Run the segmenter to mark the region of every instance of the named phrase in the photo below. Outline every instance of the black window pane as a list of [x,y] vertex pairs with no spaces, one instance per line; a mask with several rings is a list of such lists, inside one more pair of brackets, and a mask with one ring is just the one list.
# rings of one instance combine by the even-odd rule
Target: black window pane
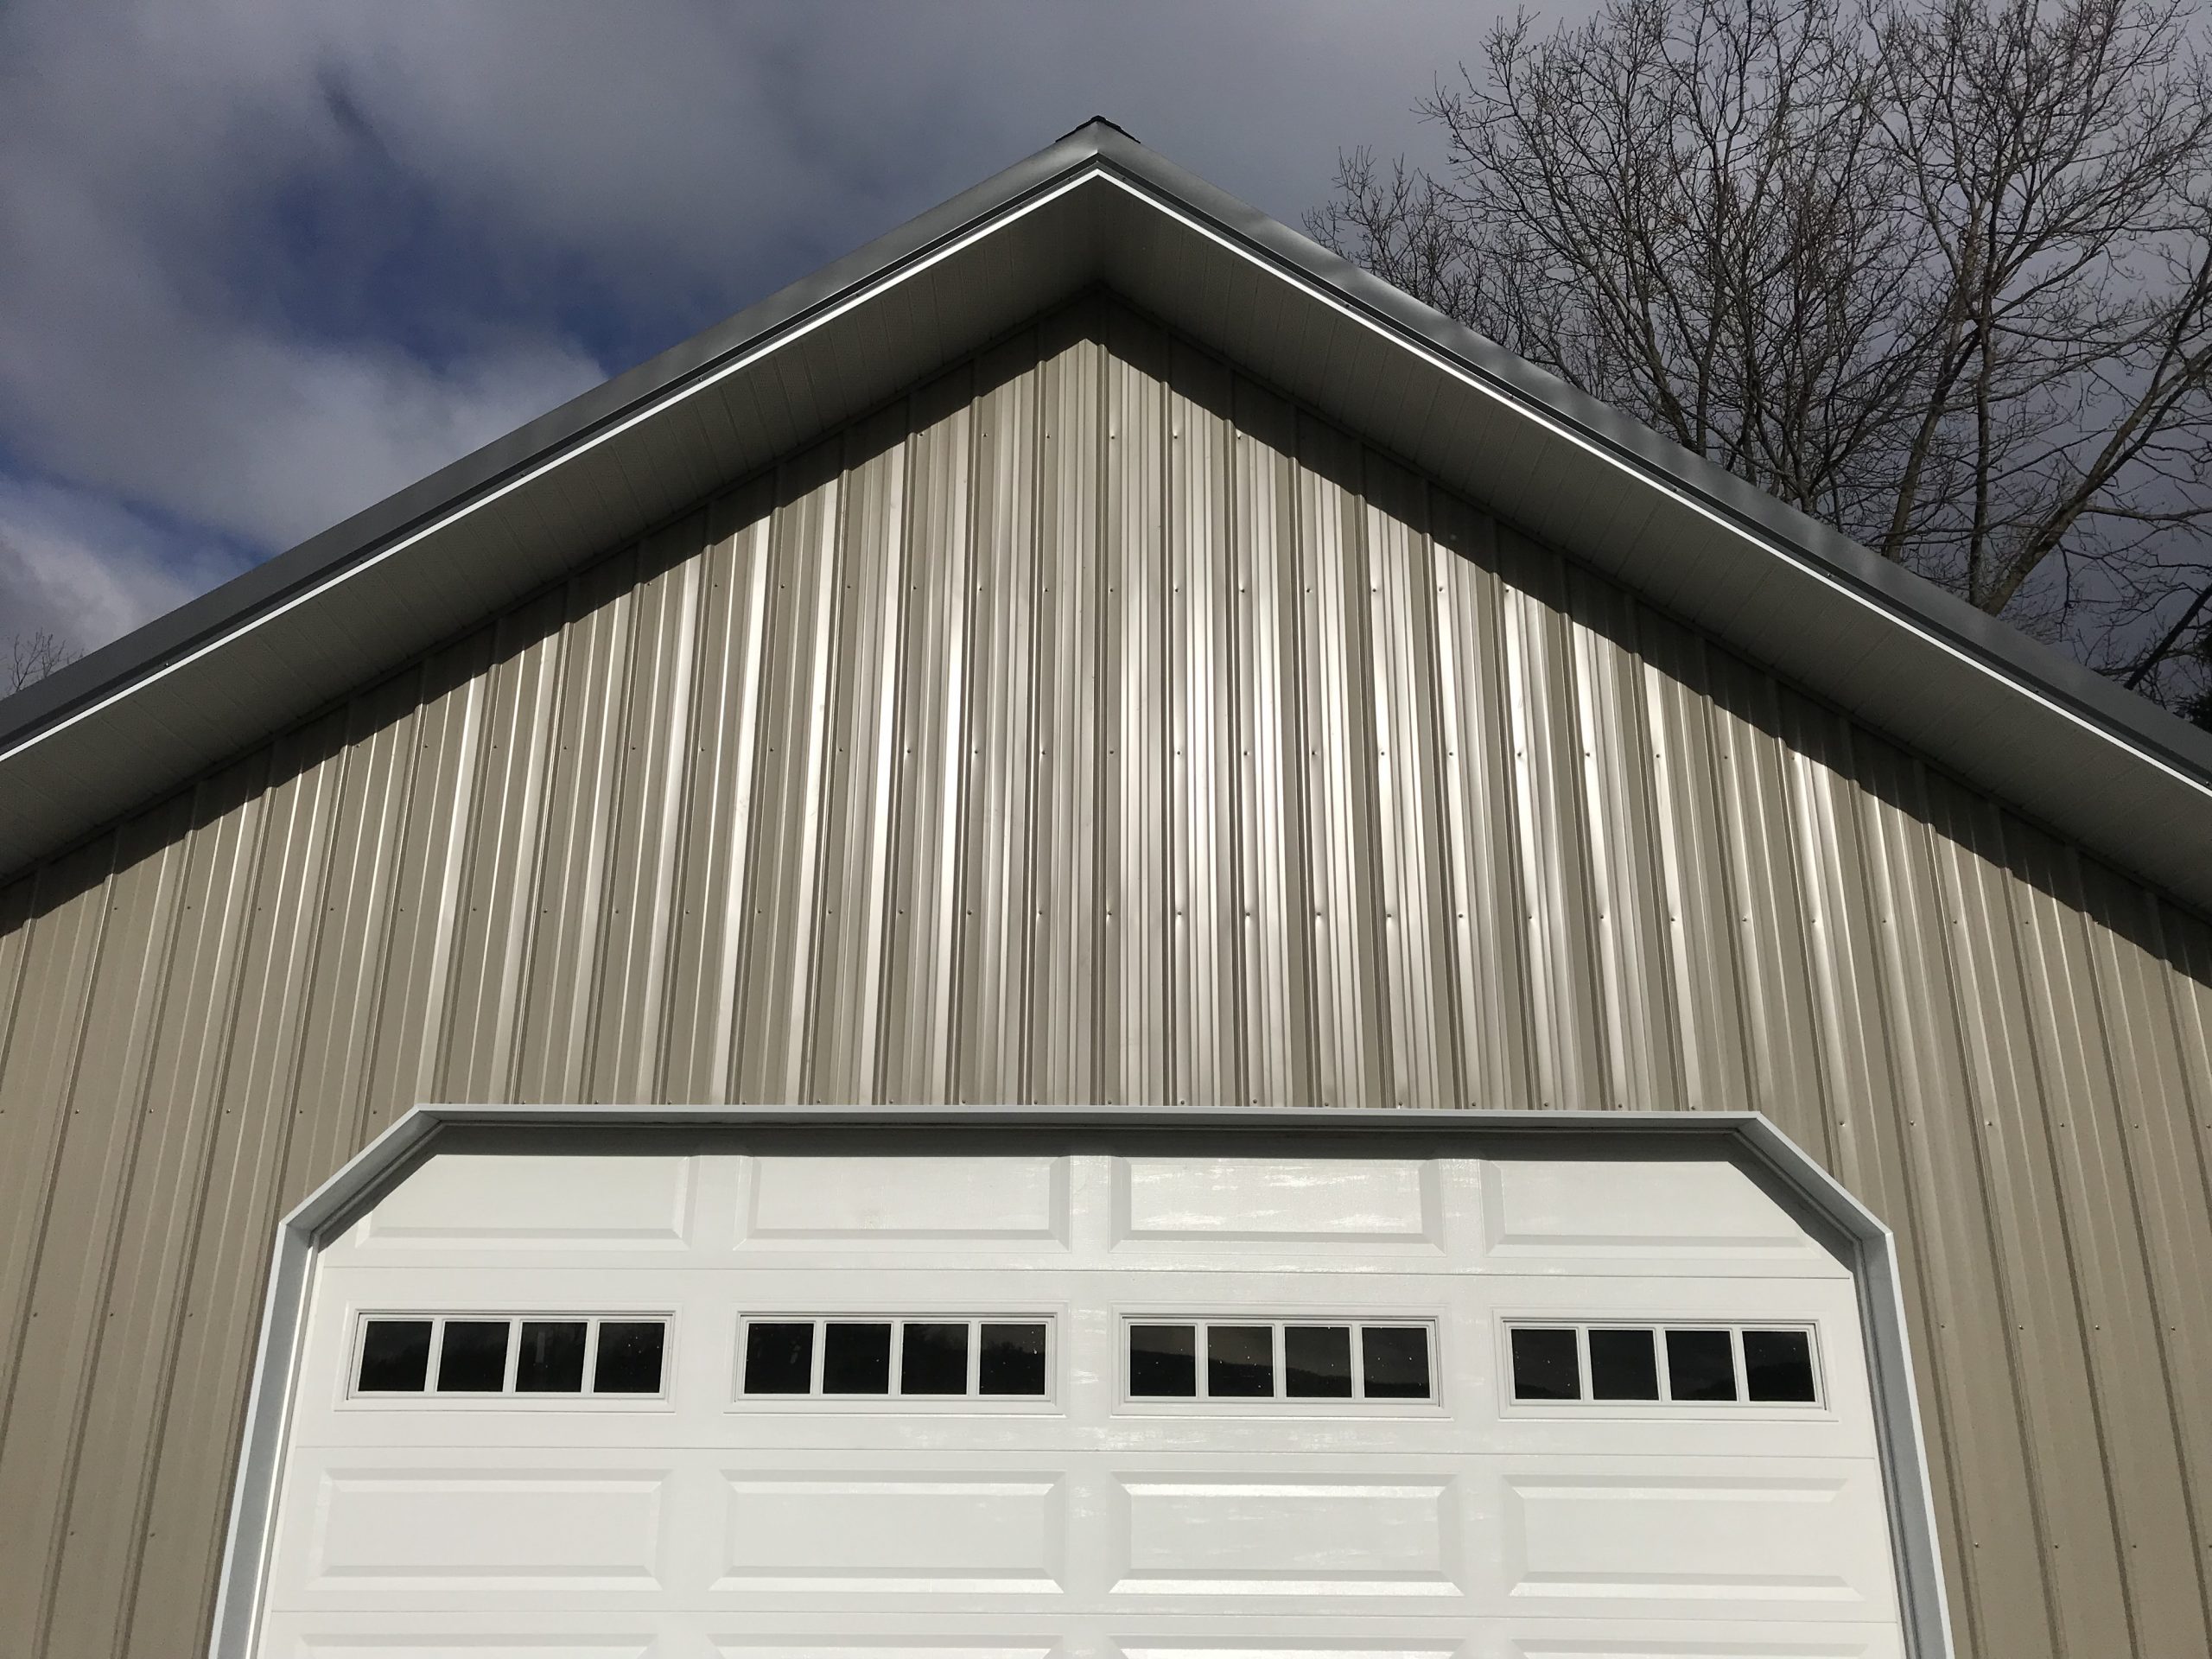
[[1287,1395],[1295,1398],[1349,1398],[1353,1395],[1351,1330],[1348,1326],[1293,1326],[1285,1329],[1285,1381]]
[[1140,1325],[1130,1327],[1130,1394],[1139,1397],[1195,1397],[1197,1389],[1194,1327],[1188,1325]]
[[1816,1397],[1809,1333],[1801,1331],[1746,1331],[1742,1333],[1747,1395],[1752,1401],[1812,1403]]
[[1273,1397],[1274,1392],[1273,1332],[1270,1326],[1215,1326],[1210,1327],[1207,1333],[1208,1393],[1212,1397]]
[[887,1394],[890,1374],[891,1325],[887,1322],[850,1323],[831,1322],[825,1327],[823,1384],[824,1394]]
[[603,1321],[600,1325],[594,1385],[598,1393],[653,1394],[661,1391],[665,1325],[663,1321]]
[[1738,1399],[1731,1341],[1728,1332],[1707,1330],[1669,1330],[1666,1334],[1671,1398],[1679,1402],[1732,1402]]
[[748,1325],[743,1389],[748,1395],[804,1395],[810,1391],[814,1327],[810,1322],[759,1322]]
[[427,1379],[432,1325],[429,1320],[375,1319],[368,1321],[364,1334],[358,1387],[362,1391],[420,1392]]
[[1363,1333],[1364,1393],[1370,1399],[1428,1398],[1430,1392],[1427,1330],[1421,1327],[1366,1327]]
[[1592,1396],[1599,1400],[1656,1401],[1660,1395],[1654,1332],[1648,1329],[1592,1329],[1589,1333]]
[[438,1373],[438,1389],[442,1392],[497,1392],[504,1387],[509,1325],[507,1321],[448,1320],[445,1325]]
[[1041,1324],[982,1324],[981,1330],[979,1353],[979,1393],[988,1395],[1041,1396],[1046,1393],[1046,1327]]
[[527,1321],[522,1325],[518,1356],[516,1387],[518,1393],[579,1393],[582,1386],[587,1326],[583,1321]]
[[1511,1333],[1515,1397],[1520,1401],[1576,1400],[1581,1397],[1580,1358],[1575,1331],[1568,1328],[1516,1328]]
[[906,1395],[964,1395],[967,1389],[968,1325],[961,1323],[908,1323],[904,1325],[900,1370],[900,1389]]

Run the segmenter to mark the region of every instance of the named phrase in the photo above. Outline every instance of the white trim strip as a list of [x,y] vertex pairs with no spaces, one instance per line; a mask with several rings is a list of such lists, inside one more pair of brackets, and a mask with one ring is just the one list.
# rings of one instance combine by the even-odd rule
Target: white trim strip
[[2018,692],[2212,799],[2212,783],[2176,767],[2126,736],[2045,696],[2006,669],[1923,626],[1857,585],[1845,581],[1777,538],[1764,537],[1673,482],[1560,421],[1540,406],[1473,372],[1405,332],[1345,302],[1325,287],[1229,238],[1116,174],[1106,173],[1103,177],[1176,221],[1420,359],[1433,367],[1638,482],[1660,493],[1747,544],[1788,564],[1869,612],[1925,641],[2005,688]]
[[1936,632],[1778,538],[1768,537],[1619,452],[1367,310],[1348,303],[1329,287],[1211,226],[1128,177],[1104,157],[1094,157],[1056,185],[993,213],[920,257],[861,283],[844,296],[703,375],[692,378],[406,536],[336,570],[267,610],[257,612],[186,653],[146,672],[0,753],[0,766],[350,580],[528,484],[769,356],[1095,180],[1110,184],[1192,232],[1415,357],[1426,365],[1663,497],[1985,677],[2212,801],[2212,782],[2183,769],[2121,733],[2046,695],[2003,665]]
[[846,297],[796,323],[709,373],[687,381],[632,411],[631,415],[566,447],[528,470],[464,502],[430,523],[371,554],[349,563],[276,605],[247,616],[191,651],[141,675],[0,753],[2,765],[52,737],[303,605],[633,428],[764,359],[1081,186],[1094,177],[1110,176],[1096,162],[1048,191],[1002,210],[937,249],[854,289]]

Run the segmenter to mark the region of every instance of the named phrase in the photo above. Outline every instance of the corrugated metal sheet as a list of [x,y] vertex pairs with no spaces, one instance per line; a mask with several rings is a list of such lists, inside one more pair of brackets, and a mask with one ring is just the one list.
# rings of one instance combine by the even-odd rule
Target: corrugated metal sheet
[[1103,302],[1060,316],[493,622],[0,893],[0,1652],[174,1656],[203,1642],[267,1255],[278,1214],[414,1101],[997,1100],[1764,1109],[1901,1231],[1961,1642],[1982,1657],[2206,1651],[2212,1343],[2212,930],[1195,351]]

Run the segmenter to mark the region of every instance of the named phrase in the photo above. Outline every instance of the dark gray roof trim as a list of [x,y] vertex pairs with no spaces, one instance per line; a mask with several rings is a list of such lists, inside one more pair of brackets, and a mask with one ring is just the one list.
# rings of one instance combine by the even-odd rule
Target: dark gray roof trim
[[210,1649],[211,1659],[244,1659],[255,1651],[261,1593],[271,1547],[288,1412],[316,1250],[431,1152],[448,1131],[488,1128],[518,1133],[596,1128],[743,1130],[925,1128],[1058,1132],[1087,1142],[1135,1133],[1171,1133],[1252,1146],[1255,1140],[1319,1136],[1422,1145],[1425,1156],[1634,1148],[1726,1159],[1758,1177],[1799,1218],[1824,1231],[1852,1269],[1870,1363],[1870,1382],[1909,1659],[1952,1659],[1953,1644],[1925,1446],[1917,1407],[1897,1253],[1891,1231],[1761,1113],[1114,1107],[523,1106],[424,1104],[406,1114],[284,1218],[278,1229],[233,1490]]
[[857,252],[0,703],[0,874],[13,871],[201,772],[854,416],[1080,289],[1101,282],[1299,398],[1953,771],[2185,899],[2212,906],[2212,739],[1595,402],[1096,121]]

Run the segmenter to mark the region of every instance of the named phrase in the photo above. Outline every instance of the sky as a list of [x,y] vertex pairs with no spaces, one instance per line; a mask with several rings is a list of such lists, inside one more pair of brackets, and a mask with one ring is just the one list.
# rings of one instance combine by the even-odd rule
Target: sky
[[1339,151],[1361,145],[1432,160],[1439,141],[1413,111],[1437,77],[1476,57],[1496,6],[1434,0],[1042,3],[761,3],[229,0],[0,0],[0,642],[41,630],[93,649],[791,282],[1104,113],[1162,154],[1288,223],[1326,195]]

